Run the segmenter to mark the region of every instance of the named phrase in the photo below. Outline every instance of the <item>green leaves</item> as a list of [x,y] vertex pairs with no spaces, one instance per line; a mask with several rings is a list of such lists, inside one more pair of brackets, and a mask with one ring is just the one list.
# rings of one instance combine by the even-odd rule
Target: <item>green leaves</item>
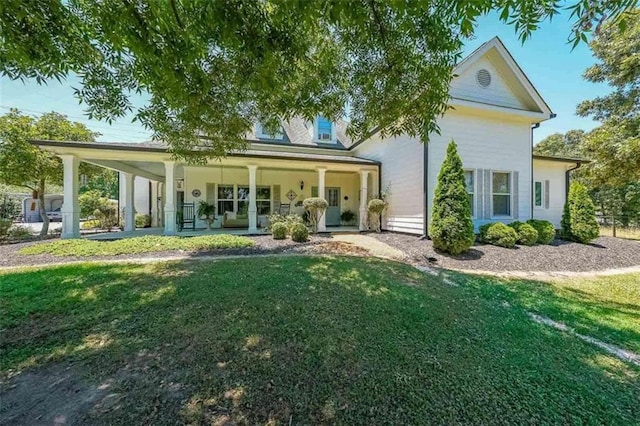
[[[496,9],[504,22],[514,26],[523,42],[545,20],[559,13],[560,1],[493,1],[457,2],[444,1],[326,0],[304,1],[284,0],[246,1],[177,0],[162,2],[146,2],[138,0],[26,0],[8,0],[0,5],[0,73],[12,78],[63,79],[70,71],[78,74],[83,84],[76,92],[91,117],[109,121],[134,110],[136,119],[154,132],[154,137],[167,142],[175,156],[203,162],[203,156],[218,157],[245,146],[244,138],[255,122],[268,122],[300,116],[311,119],[318,114],[334,120],[349,115],[351,139],[366,137],[373,128],[380,129],[384,136],[407,134],[427,141],[430,133],[438,130],[436,119],[446,111],[449,85],[464,39],[473,35],[477,18]],[[578,43],[589,25],[598,22],[607,13],[615,15],[630,7],[628,0],[592,4],[582,0],[574,6],[574,38]],[[130,101],[133,93],[149,94],[149,104],[136,109]]]

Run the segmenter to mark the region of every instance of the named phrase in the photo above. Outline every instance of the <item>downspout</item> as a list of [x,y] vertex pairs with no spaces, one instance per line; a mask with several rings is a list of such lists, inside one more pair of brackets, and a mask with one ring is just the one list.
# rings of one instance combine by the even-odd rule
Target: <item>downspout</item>
[[[381,199],[382,197],[382,182],[381,171],[382,163],[380,162],[377,167],[378,167],[378,195]],[[383,230],[382,227],[382,214],[379,219],[380,221],[380,229]]]
[[565,203],[567,202],[569,194],[570,180],[570,172],[575,170],[581,167],[582,163],[578,162],[575,167],[568,169],[565,173]]
[[420,239],[429,239],[429,235],[428,226],[429,222],[428,199],[429,190],[428,187],[428,170],[429,158],[428,143],[423,143],[423,216],[424,220],[423,227],[423,234]]
[[533,131],[540,127],[540,123],[536,123],[531,126],[530,136],[531,148],[530,158],[531,156],[531,166],[530,170],[531,174],[531,179],[530,186],[531,184],[530,193],[530,218],[533,219],[534,215],[534,196],[535,198],[534,189],[534,180],[533,167],[534,169],[533,152],[534,147],[533,140]]

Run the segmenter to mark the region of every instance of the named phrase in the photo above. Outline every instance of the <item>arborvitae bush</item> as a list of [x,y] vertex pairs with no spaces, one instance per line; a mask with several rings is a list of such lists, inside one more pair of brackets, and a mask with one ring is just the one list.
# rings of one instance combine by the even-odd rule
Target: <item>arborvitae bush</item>
[[432,217],[430,228],[430,236],[433,241],[434,248],[455,255],[465,252],[473,245],[475,237],[471,215],[471,208],[466,190],[464,173],[461,160],[458,154],[455,142],[451,141],[447,149],[447,154],[440,171],[433,201]]
[[589,196],[585,186],[577,182],[571,184],[568,199],[563,211],[562,224],[562,237],[571,240],[586,244],[599,236],[599,226],[596,220],[595,213],[595,208],[593,202]]

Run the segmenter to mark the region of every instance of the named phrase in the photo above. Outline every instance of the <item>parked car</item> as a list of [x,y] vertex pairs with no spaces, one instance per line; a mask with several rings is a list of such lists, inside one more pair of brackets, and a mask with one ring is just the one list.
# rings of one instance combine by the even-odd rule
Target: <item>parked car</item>
[[58,221],[62,222],[61,209],[62,208],[58,208],[52,211],[48,211],[46,214],[49,220],[53,222]]

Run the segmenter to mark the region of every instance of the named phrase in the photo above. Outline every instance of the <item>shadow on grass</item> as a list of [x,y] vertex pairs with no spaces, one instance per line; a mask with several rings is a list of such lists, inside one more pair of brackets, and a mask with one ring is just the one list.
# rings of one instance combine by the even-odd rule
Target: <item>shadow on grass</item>
[[[96,388],[109,383],[109,391],[79,413],[79,422],[92,424],[187,423],[424,423],[427,418],[436,423],[528,423],[534,417],[541,423],[594,421],[628,423],[639,416],[637,371],[572,338],[533,324],[522,310],[494,302],[501,295],[478,290],[482,284],[458,275],[465,285],[453,288],[406,265],[373,258],[290,257],[136,265],[74,265],[3,275],[2,290],[8,315],[3,327],[11,337],[2,343],[3,371],[31,365],[30,372],[47,372],[47,366],[72,363],[79,377]],[[0,414],[17,422],[38,413],[26,394],[24,404]]]

